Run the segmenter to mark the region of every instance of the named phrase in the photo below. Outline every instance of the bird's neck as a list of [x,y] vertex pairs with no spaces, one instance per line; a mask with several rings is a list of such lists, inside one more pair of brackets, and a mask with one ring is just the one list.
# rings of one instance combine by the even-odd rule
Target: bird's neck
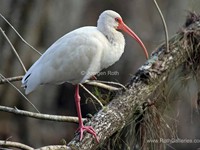
[[103,33],[103,34],[109,42],[110,44],[114,46],[115,45],[123,44],[124,46],[124,37],[122,33],[113,28],[102,26],[101,27],[97,27],[98,30],[102,33]]
[[117,31],[118,30],[102,29],[98,29],[105,37],[107,39],[108,43],[107,47],[103,52],[102,56],[101,69],[106,68],[110,66],[116,62],[117,61],[118,61],[124,51],[125,41],[124,37],[121,32]]

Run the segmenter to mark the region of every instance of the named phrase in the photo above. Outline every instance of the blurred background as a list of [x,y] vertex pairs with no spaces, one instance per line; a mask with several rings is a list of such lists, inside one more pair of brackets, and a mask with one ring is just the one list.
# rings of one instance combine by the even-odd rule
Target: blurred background
[[[42,53],[54,42],[60,37],[70,31],[83,26],[95,26],[100,13],[107,9],[112,9],[119,13],[122,17],[124,21],[141,39],[150,53],[164,41],[164,32],[161,20],[154,4],[152,0],[127,0],[123,2],[120,0],[61,0],[57,1],[53,0],[0,0],[0,12],[14,27],[21,35],[24,39]],[[38,120],[6,113],[0,111],[0,140],[4,140],[8,139],[26,144],[31,146],[38,147],[46,145],[59,144],[63,138],[68,142],[73,138],[76,129],[79,125],[72,123],[64,123]],[[70,83],[57,86],[42,86],[32,93],[27,96],[40,112],[52,114],[76,116],[74,97],[74,88]],[[130,78],[145,61],[145,57],[141,49],[134,40],[125,34],[126,44],[125,51],[121,59],[114,65],[106,70],[117,71],[118,75],[97,76],[100,80],[115,81],[126,84]],[[200,7],[200,0],[158,0],[161,9],[166,20],[170,37],[181,29],[187,15],[188,10],[198,12]],[[199,129],[199,116],[195,117],[196,114],[193,113],[194,108],[188,101],[181,105],[181,109],[179,112],[177,124],[179,137],[184,138],[195,138],[200,139]],[[0,73],[6,77],[11,77],[25,74],[23,70],[12,50],[10,46],[0,32]],[[21,40],[2,18],[0,18],[0,26],[5,32],[16,49],[24,63],[27,69],[37,60],[40,56],[25,44]],[[17,108],[31,111],[35,111],[31,105],[9,84],[4,84],[0,86],[0,105],[12,107],[16,106]],[[83,99],[82,105],[83,118],[89,113],[94,114],[97,110],[92,103],[86,104]],[[172,145],[177,149],[188,149],[188,147],[200,147],[200,144],[182,144]],[[23,92],[20,81],[13,83]],[[82,99],[87,96],[82,92]]]

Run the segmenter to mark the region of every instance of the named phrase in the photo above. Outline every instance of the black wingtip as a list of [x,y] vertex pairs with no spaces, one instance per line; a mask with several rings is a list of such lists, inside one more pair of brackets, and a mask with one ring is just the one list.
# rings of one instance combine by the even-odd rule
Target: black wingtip
[[25,82],[31,74],[32,73],[28,74],[24,80]]

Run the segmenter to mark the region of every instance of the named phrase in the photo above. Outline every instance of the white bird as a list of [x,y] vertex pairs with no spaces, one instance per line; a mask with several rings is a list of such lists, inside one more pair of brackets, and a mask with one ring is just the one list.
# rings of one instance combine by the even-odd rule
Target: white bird
[[70,32],[59,39],[47,49],[45,53],[34,63],[24,76],[22,80],[22,84],[25,89],[25,93],[28,94],[34,90],[40,85],[45,84],[60,84],[66,82],[76,85],[75,98],[76,105],[79,122],[79,126],[78,130],[80,133],[80,140],[82,140],[84,131],[91,133],[95,138],[98,142],[98,139],[95,130],[90,126],[84,126],[83,124],[80,105],[79,84],[90,78],[101,71],[101,70],[110,66],[119,60],[124,51],[125,44],[125,40],[123,34],[118,30],[122,30],[126,32],[138,42],[142,47],[144,51],[147,59],[148,57],[148,53],[144,45],[137,35],[124,23],[120,15],[114,11],[110,10],[107,10],[100,14],[97,24],[97,27],[92,26],[82,27]]

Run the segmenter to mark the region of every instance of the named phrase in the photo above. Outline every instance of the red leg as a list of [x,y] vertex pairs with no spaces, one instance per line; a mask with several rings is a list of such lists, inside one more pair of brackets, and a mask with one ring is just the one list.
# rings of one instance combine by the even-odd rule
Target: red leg
[[97,80],[96,76],[93,76],[89,79],[92,80]]
[[75,100],[77,112],[79,121],[79,128],[76,130],[80,132],[80,141],[82,140],[83,136],[83,132],[86,131],[93,135],[98,143],[99,141],[97,137],[96,133],[92,126],[85,126],[83,125],[82,116],[80,104],[79,88],[79,85],[76,85],[75,94]]

